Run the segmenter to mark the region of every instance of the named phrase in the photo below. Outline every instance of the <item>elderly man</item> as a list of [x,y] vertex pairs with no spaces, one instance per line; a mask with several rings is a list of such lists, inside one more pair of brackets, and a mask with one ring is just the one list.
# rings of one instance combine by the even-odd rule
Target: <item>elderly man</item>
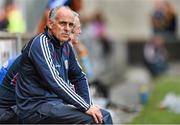
[[[57,7],[51,11],[45,32],[36,36],[27,46],[23,52],[22,57],[20,63],[21,67],[20,68],[19,76],[16,87],[17,103],[17,112],[21,122],[24,123],[75,123],[104,123],[111,124],[112,120],[110,115],[107,111],[100,109],[100,107],[96,105],[93,105],[91,99],[89,95],[89,89],[86,77],[79,66],[71,46],[68,42],[71,33],[74,27],[74,16],[72,10],[66,7]],[[71,84],[74,86],[75,90],[72,88]]]

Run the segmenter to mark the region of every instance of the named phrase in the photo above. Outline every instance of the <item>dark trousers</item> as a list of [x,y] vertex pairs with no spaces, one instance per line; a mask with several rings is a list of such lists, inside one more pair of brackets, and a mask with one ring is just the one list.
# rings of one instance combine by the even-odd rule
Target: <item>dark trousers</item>
[[0,108],[0,124],[13,124],[18,123],[18,118],[14,110],[13,111],[13,106],[12,108],[6,109]]
[[[74,107],[70,105],[66,105],[58,102],[58,104],[56,104],[56,102],[50,102],[42,104],[38,110],[26,118],[21,120],[22,123],[35,123],[58,124],[93,124],[95,123],[93,117],[90,116],[78,110]],[[112,119],[110,113],[104,110],[101,110],[104,118],[104,124],[112,124]]]

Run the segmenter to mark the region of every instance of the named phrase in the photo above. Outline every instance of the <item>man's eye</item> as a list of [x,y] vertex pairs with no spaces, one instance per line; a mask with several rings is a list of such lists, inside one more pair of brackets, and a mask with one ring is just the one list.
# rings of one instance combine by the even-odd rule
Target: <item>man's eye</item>
[[59,25],[63,26],[66,25],[66,22],[59,22]]
[[70,22],[69,27],[73,28],[75,26],[73,25],[75,24],[71,23]]

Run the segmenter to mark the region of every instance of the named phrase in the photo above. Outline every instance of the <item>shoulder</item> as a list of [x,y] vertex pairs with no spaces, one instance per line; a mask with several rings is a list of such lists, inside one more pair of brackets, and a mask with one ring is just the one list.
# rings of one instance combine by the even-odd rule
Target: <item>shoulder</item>
[[47,36],[44,34],[42,33],[38,35],[33,38],[32,43],[33,44],[41,44],[41,42],[44,42],[48,40]]
[[51,43],[49,42],[48,41],[48,37],[44,34],[42,33],[40,34],[35,37],[34,38],[32,41],[31,45],[30,46],[30,50],[33,49],[38,49],[39,47],[39,49],[43,47],[48,45],[49,44]]
[[72,43],[68,41],[67,43],[66,41],[66,48],[70,49],[68,50],[71,51],[73,47]]
[[66,42],[66,50],[67,50],[69,54],[73,52],[74,52],[73,49],[73,44],[72,46],[71,42]]

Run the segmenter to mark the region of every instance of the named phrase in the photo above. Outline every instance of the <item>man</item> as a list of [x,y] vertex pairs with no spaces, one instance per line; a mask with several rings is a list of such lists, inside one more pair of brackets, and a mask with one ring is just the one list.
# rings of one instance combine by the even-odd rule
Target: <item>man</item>
[[3,71],[4,74],[0,74],[3,76],[4,76],[2,82],[1,80],[0,91],[0,123],[18,123],[18,119],[16,113],[16,108],[15,91],[15,84],[17,76],[18,69],[19,63],[21,56],[19,56],[16,58],[8,60],[6,66],[3,67],[0,72]]
[[[17,112],[19,116],[22,123],[77,123],[104,123],[111,124],[112,120],[110,115],[107,111],[100,109],[100,107],[96,105],[92,105],[91,99],[89,95],[89,90],[86,77],[79,66],[75,58],[72,48],[68,42],[71,33],[74,26],[74,17],[73,13],[69,8],[65,7],[57,7],[51,11],[45,32],[35,37],[27,46],[22,54],[22,58],[20,62],[21,67],[20,68],[19,76],[16,87],[17,103]],[[75,92],[70,85],[70,83],[74,85]]]
[[91,63],[88,56],[88,52],[84,44],[81,44],[83,43],[79,40],[79,36],[81,33],[81,25],[79,17],[79,14],[75,12],[74,11],[75,20],[74,18],[75,22],[75,27],[73,28],[73,32],[71,36],[71,40],[72,44],[75,49],[76,54],[77,52],[78,58],[81,63],[80,63],[82,66],[83,71],[85,72],[88,79],[91,79],[93,76],[93,72]]
[[73,11],[74,19],[74,27],[70,36],[71,44],[72,42],[73,46],[77,44],[79,41],[79,36],[81,33],[81,26],[79,16],[79,14]]
[[[39,33],[43,32],[47,22],[49,13],[51,9],[52,9],[58,6],[62,6],[62,5],[70,7],[70,9],[72,9],[76,14],[77,12],[76,16],[81,9],[82,7],[82,1],[80,0],[48,0],[48,2],[47,7],[46,7],[44,12],[37,29],[37,33]],[[77,40],[72,40],[74,41],[73,43],[74,49],[77,54],[77,56],[84,72],[85,72],[88,79],[92,79],[93,77],[93,72],[92,67],[89,56],[88,55],[88,50],[86,46],[80,41],[76,39]],[[79,21],[79,25],[77,21],[77,23],[79,26],[80,29],[80,23]],[[79,16],[78,19],[74,19],[78,21],[79,20]],[[72,35],[74,36],[73,33]]]

